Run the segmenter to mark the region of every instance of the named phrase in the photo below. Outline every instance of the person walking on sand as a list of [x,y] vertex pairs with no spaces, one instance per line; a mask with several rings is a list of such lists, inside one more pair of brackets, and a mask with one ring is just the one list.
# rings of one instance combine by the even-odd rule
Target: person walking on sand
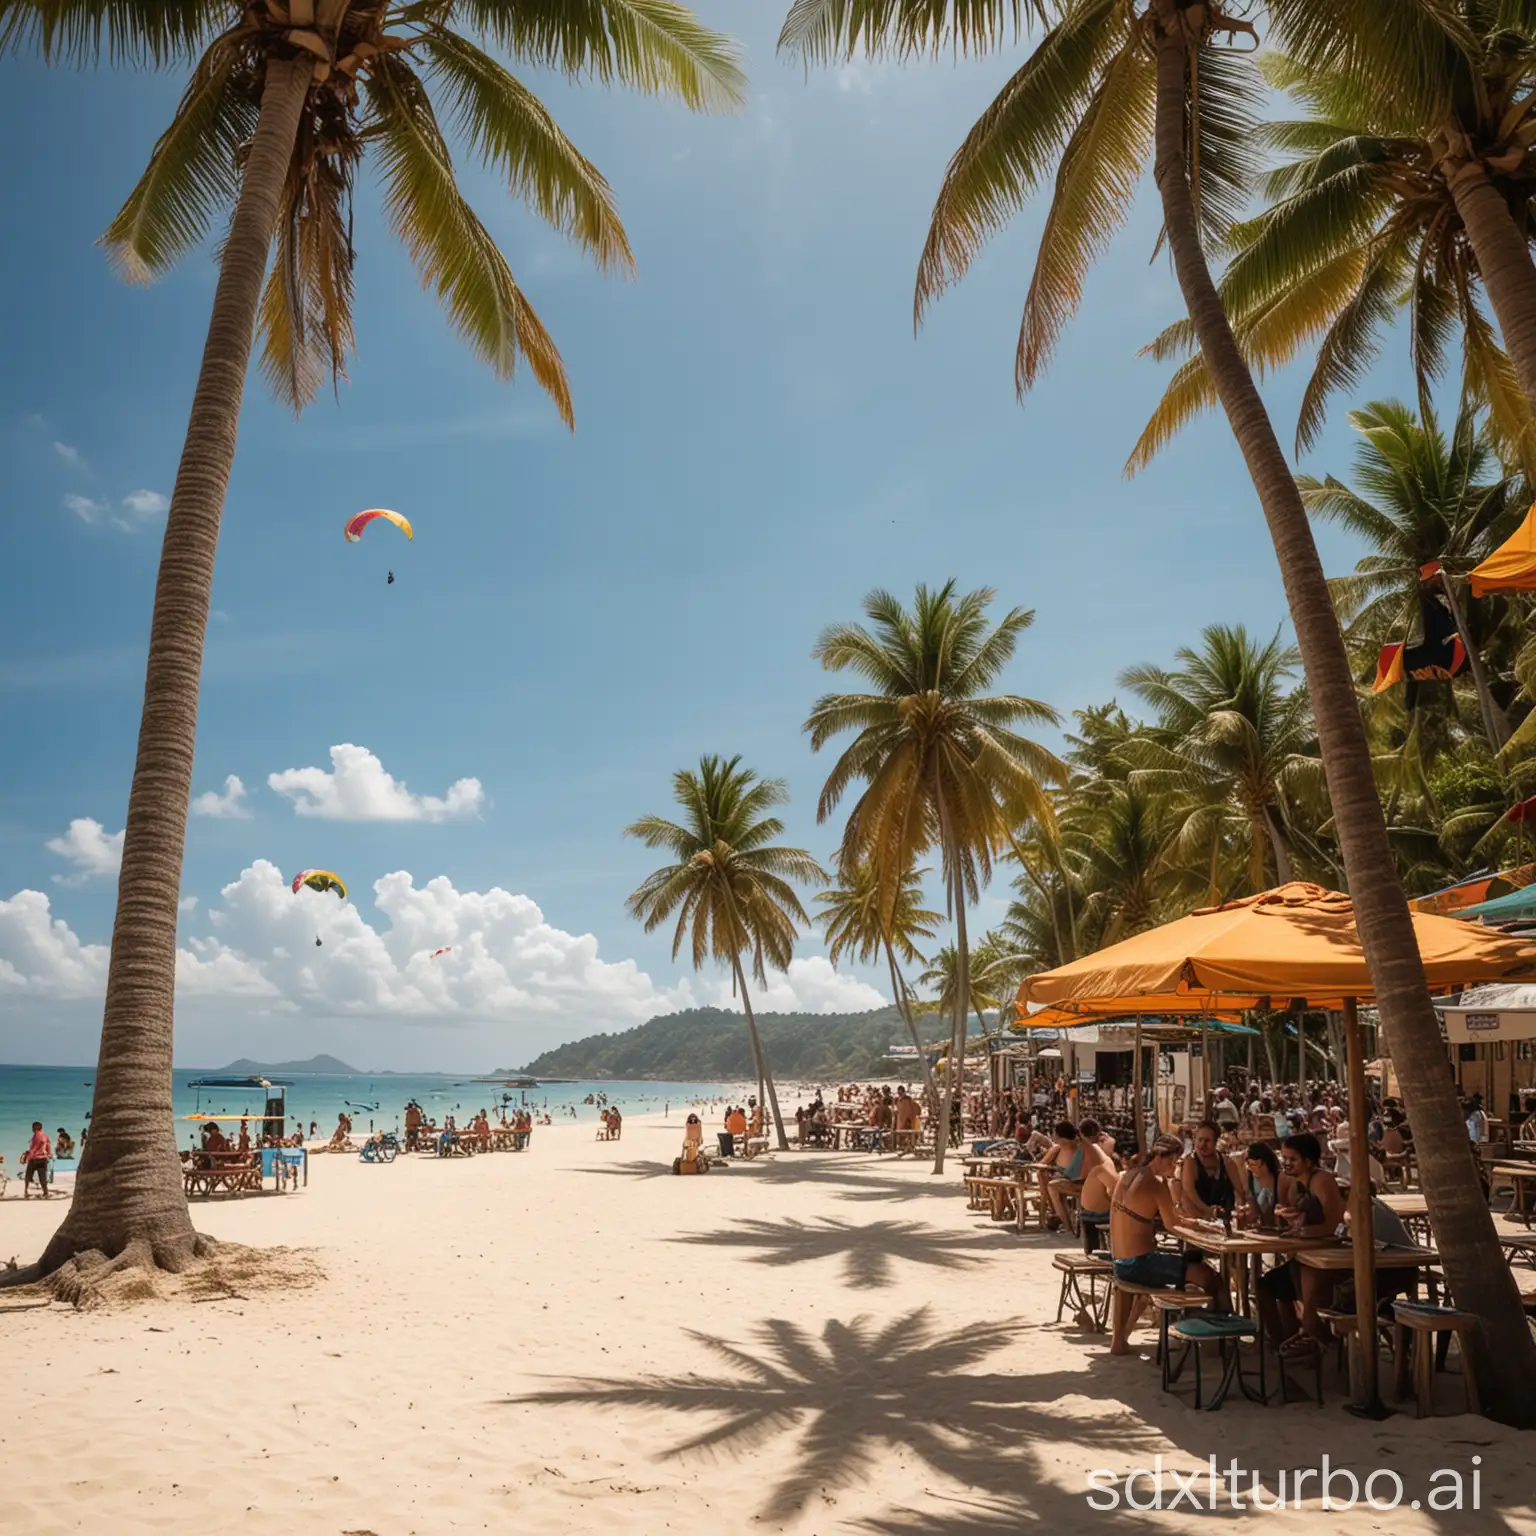
[[52,1156],[52,1147],[40,1121],[33,1121],[32,1126],[32,1138],[22,1158],[25,1168],[23,1199],[30,1198],[30,1189],[35,1178],[43,1200],[49,1198],[48,1177],[49,1162]]

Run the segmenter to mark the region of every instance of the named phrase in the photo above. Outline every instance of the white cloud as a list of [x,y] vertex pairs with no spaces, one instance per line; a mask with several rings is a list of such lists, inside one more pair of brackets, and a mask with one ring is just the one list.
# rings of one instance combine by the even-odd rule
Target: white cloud
[[73,468],[79,468],[84,467],[80,452],[75,446],[56,440],[52,444],[55,454],[66,464]]
[[141,489],[130,493],[123,498],[123,506],[136,517],[147,517],[165,513],[169,508],[169,499],[161,493],[147,489]]
[[110,511],[110,504],[77,494],[71,493],[65,495],[62,500],[65,507],[86,523],[96,523],[102,516]]
[[871,72],[867,67],[857,62],[849,62],[836,71],[836,84],[841,93],[873,94],[873,81]]
[[[766,987],[749,979],[754,1012],[853,1013],[880,1008],[891,1000],[868,984],[835,969],[824,955],[792,958],[787,973],[769,973]],[[716,983],[713,1003],[720,1007],[741,1011],[741,999],[733,996],[729,979]]]
[[[294,895],[287,877],[267,860],[257,860],[225,887],[210,908],[187,896],[179,903],[182,931],[176,962],[178,1033],[202,1031],[205,1050],[229,1052],[253,1030],[300,1045],[351,1029],[359,1041],[387,1041],[401,1029],[418,1039],[450,1025],[508,1059],[526,1058],[560,1041],[631,1026],[706,1001],[737,1007],[722,977],[684,977],[662,985],[630,959],[610,961],[600,956],[594,935],[569,933],[548,923],[534,899],[499,888],[464,892],[443,876],[418,884],[408,871],[388,873],[374,883],[372,906],[359,888],[347,902],[305,889]],[[0,1022],[39,1000],[99,1000],[105,992],[109,946],[82,942],[39,891],[23,891],[0,905]],[[835,972],[823,956],[809,956],[752,994],[759,1011],[855,1011],[886,1002],[876,989]],[[454,1047],[432,1045],[440,1060]]]
[[0,900],[0,997],[92,998],[104,993],[109,953],[108,946],[83,944],[63,920],[52,918],[48,895],[25,889],[9,900]]
[[484,802],[484,791],[478,778],[462,778],[450,786],[444,798],[411,794],[404,783],[388,775],[379,759],[365,748],[348,743],[330,748],[331,772],[315,766],[270,773],[268,787],[291,800],[297,815],[343,821],[441,821],[477,815]]
[[[548,924],[534,900],[496,887],[484,892],[460,891],[443,876],[418,887],[408,871],[389,873],[374,883],[374,905],[388,921],[377,928],[367,921],[355,898],[343,904],[332,893],[293,892],[287,879],[268,861],[258,860],[222,889],[220,904],[209,912],[210,937],[191,939],[179,959],[178,985],[208,995],[265,999],[268,1007],[325,1017],[394,1017],[405,1021],[570,1019],[585,1034],[598,1022],[619,1029],[694,1002],[688,984],[661,988],[631,960],[600,960],[594,936],[569,934]],[[434,960],[433,952],[446,946],[450,952]]]
[[233,774],[226,777],[223,794],[210,790],[196,796],[191,803],[191,815],[215,819],[249,819],[252,812],[242,803],[248,792],[239,776]]
[[75,872],[67,876],[53,876],[55,883],[68,886],[78,886],[93,878],[116,875],[120,869],[124,837],[124,831],[110,834],[94,818],[76,818],[70,822],[66,835],[48,840],[47,849],[75,865]]

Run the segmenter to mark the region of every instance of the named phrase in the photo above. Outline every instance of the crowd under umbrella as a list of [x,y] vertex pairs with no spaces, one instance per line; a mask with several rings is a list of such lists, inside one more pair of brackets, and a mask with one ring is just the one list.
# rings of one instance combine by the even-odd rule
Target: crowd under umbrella
[[[1193,912],[1050,971],[1024,978],[1019,993],[1020,1009],[1048,1004],[1059,1017],[1088,1022],[1118,1015],[1195,1016],[1288,1006],[1341,1011],[1345,1025],[1351,1169],[1368,1169],[1364,1055],[1359,1018],[1359,1004],[1374,1002],[1374,987],[1355,925],[1351,897],[1310,883],[1293,882],[1263,893]],[[1444,993],[1536,972],[1536,945],[1486,930],[1465,921],[1415,912],[1412,921],[1430,991]],[[1374,1247],[1358,1235],[1372,1232],[1369,1179],[1357,1171],[1349,1195],[1358,1318],[1375,1312]],[[1358,1411],[1381,1413],[1375,1349],[1360,1348],[1353,1394]]]

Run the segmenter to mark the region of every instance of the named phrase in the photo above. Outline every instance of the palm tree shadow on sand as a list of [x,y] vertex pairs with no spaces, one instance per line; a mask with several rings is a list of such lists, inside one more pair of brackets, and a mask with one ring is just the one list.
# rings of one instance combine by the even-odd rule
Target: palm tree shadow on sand
[[843,1258],[843,1283],[852,1288],[882,1288],[895,1283],[897,1268],[921,1264],[943,1269],[965,1270],[983,1263],[985,1254],[998,1252],[999,1243],[989,1235],[973,1236],[952,1234],[914,1221],[883,1220],[861,1225],[828,1217],[807,1222],[792,1218],[778,1222],[749,1218],[739,1220],[732,1230],[703,1232],[675,1237],[671,1241],[721,1248],[756,1248],[750,1262],[779,1267],[826,1258]]
[[1050,1406],[1061,1396],[1081,1389],[1081,1373],[981,1374],[972,1369],[1018,1339],[1022,1329],[1012,1324],[984,1323],[941,1334],[925,1307],[880,1325],[865,1316],[825,1322],[819,1338],[797,1323],[773,1318],[756,1326],[754,1343],[745,1347],[689,1330],[720,1362],[719,1376],[642,1377],[628,1383],[579,1378],[562,1386],[505,1400],[508,1404],[663,1409],[711,1422],[663,1454],[670,1457],[749,1452],[772,1438],[793,1435],[799,1439],[793,1469],[767,1494],[760,1517],[771,1520],[789,1519],[815,1495],[869,1481],[881,1449],[897,1450],[964,1486],[1005,1493],[1043,1484],[1038,1449],[1066,1438],[1085,1446],[1111,1447],[1122,1456],[1150,1442],[1148,1431],[1118,1410],[1096,1420],[1065,1419]]

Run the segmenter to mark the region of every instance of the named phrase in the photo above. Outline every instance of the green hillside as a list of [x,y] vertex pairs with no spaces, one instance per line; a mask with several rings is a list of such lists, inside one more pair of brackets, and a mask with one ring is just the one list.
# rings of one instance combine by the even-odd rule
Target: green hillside
[[[524,1068],[530,1076],[584,1079],[627,1079],[706,1082],[750,1080],[753,1074],[749,1044],[742,1014],[705,1007],[656,1018],[628,1031],[591,1036],[547,1051]],[[899,1010],[893,1006],[857,1014],[758,1014],[758,1029],[775,1077],[833,1081],[897,1075],[885,1055],[888,1047],[909,1041]],[[942,1032],[942,1026],[930,1019],[919,1022],[926,1039]],[[906,1069],[916,1075],[915,1063]]]

